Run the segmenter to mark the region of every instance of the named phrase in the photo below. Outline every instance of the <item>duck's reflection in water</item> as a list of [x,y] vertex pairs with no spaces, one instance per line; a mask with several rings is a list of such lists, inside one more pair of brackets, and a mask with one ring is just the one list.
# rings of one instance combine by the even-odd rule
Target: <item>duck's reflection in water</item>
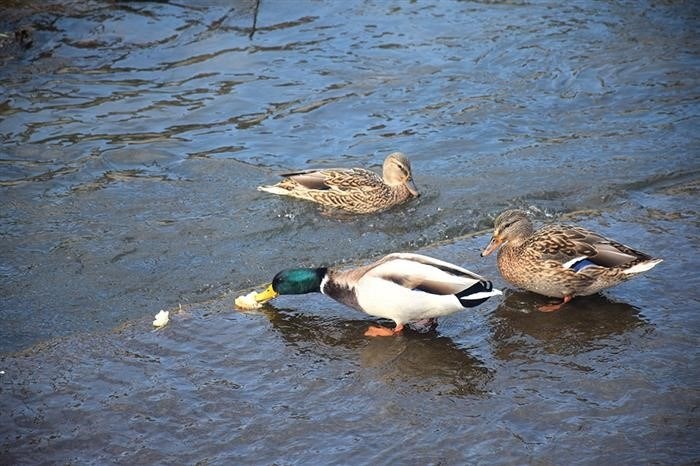
[[487,384],[493,377],[493,373],[482,362],[449,338],[438,334],[435,330],[417,331],[408,327],[399,335],[388,337],[365,337],[363,333],[368,324],[369,320],[343,320],[336,317],[321,317],[313,313],[304,313],[290,309],[278,309],[268,304],[261,310],[288,345],[294,347],[298,352],[328,359],[349,359],[356,362],[366,375],[390,385],[397,390],[408,390],[460,396],[484,396],[487,392]]
[[540,351],[559,355],[576,354],[597,349],[610,345],[612,340],[633,330],[645,332],[650,331],[653,327],[640,313],[638,309],[626,303],[614,301],[603,295],[599,294],[583,297],[577,297],[556,312],[550,313],[538,312],[537,307],[547,302],[550,298],[523,291],[504,290],[504,299],[490,316],[491,338],[496,356],[502,359],[509,359],[515,356]]

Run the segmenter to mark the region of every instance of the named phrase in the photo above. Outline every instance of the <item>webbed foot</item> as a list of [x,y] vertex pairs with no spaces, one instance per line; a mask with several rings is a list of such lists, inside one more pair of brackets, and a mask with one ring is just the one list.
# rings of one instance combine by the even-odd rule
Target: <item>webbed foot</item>
[[554,304],[550,304],[537,307],[540,312],[554,312],[560,310],[561,307],[572,299],[572,296],[566,296],[563,298],[563,302]]
[[404,326],[400,324],[393,329],[385,327],[379,326],[370,326],[364,334],[366,336],[374,337],[381,336],[392,336],[402,331]]

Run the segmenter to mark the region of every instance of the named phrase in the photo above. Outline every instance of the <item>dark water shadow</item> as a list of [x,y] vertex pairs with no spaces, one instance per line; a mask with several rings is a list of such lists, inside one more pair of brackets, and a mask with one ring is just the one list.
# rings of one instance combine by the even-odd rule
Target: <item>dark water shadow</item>
[[552,300],[548,298],[524,291],[505,290],[503,301],[490,316],[492,335],[496,356],[502,359],[511,359],[539,349],[551,354],[568,355],[581,353],[609,346],[613,339],[637,329],[647,333],[653,330],[652,324],[640,313],[639,309],[626,303],[614,301],[601,294],[583,297],[577,297],[557,312],[545,313],[538,311],[537,307]]
[[485,366],[483,361],[475,357],[448,337],[439,335],[436,330],[420,331],[408,327],[399,335],[391,337],[365,337],[364,332],[373,321],[369,320],[347,320],[335,317],[322,317],[315,315],[303,314],[291,309],[279,309],[267,304],[261,311],[269,320],[275,330],[281,335],[285,342],[299,353],[330,360],[338,358],[356,360],[362,370],[367,370],[375,377],[396,390],[423,391],[439,395],[470,396],[486,394],[489,381],[493,379],[493,371]]

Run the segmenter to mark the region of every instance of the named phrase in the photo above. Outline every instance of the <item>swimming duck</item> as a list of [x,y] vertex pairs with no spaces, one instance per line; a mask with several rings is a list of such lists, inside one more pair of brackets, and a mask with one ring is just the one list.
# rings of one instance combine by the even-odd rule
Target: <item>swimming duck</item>
[[590,295],[616,285],[652,268],[662,261],[598,234],[580,227],[558,224],[553,224],[534,231],[533,225],[526,213],[520,210],[506,210],[495,219],[492,239],[481,255],[485,257],[500,247],[497,258],[498,269],[506,280],[517,287],[550,297],[563,298],[563,302],[539,307],[540,311],[549,312],[558,310],[575,296]]
[[314,292],[320,292],[341,303],[372,316],[393,320],[396,324],[393,329],[380,326],[372,326],[365,332],[365,336],[390,336],[401,332],[407,322],[426,322],[435,323],[436,318],[454,313],[468,307],[477,306],[493,296],[501,295],[500,291],[493,288],[491,282],[476,274],[458,266],[423,255],[408,253],[392,253],[373,263],[353,269],[342,271],[325,268],[296,268],[284,270],[276,274],[271,284],[262,292],[255,295],[255,302],[262,303],[281,295],[304,294]]
[[358,214],[371,213],[392,207],[419,195],[412,178],[410,162],[406,156],[398,151],[387,156],[383,164],[383,174],[381,178],[372,171],[359,168],[345,169],[341,168],[335,169],[310,170],[283,174],[284,180],[274,185],[257,187],[261,191],[299,198]]

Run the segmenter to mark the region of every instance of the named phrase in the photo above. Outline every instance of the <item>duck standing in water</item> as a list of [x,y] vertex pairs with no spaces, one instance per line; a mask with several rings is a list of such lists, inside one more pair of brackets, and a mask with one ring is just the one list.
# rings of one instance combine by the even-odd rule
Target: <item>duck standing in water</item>
[[662,261],[586,229],[574,226],[558,224],[546,226],[536,231],[526,213],[520,210],[506,210],[495,219],[492,239],[481,255],[485,257],[500,247],[497,258],[498,270],[507,281],[520,288],[550,297],[563,298],[563,302],[539,307],[540,311],[549,312],[558,310],[575,296],[590,295],[628,280],[638,274],[649,270]]
[[275,185],[258,187],[258,190],[307,200],[323,205],[359,214],[378,212],[400,204],[419,195],[412,178],[410,162],[406,156],[398,151],[387,156],[383,164],[383,174],[381,178],[372,171],[359,168],[346,169],[342,168],[334,169],[310,170],[283,174],[284,179]]
[[302,294],[320,292],[348,306],[372,316],[394,320],[396,326],[392,329],[379,326],[372,326],[366,331],[365,336],[391,336],[400,332],[408,322],[428,321],[433,324],[435,318],[451,314],[469,307],[477,306],[493,296],[501,295],[500,291],[493,288],[491,282],[476,274],[458,266],[423,255],[408,253],[394,253],[368,265],[349,270],[342,271],[325,268],[297,268],[284,270],[276,274],[272,282],[265,291],[253,295],[254,303],[263,303],[280,295]]

